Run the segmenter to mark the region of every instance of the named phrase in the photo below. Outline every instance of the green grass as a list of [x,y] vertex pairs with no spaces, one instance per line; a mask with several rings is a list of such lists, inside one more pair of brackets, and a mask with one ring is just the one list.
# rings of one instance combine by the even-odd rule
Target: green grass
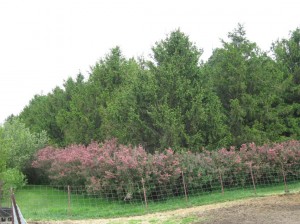
[[[87,197],[82,195],[71,195],[70,208],[68,201],[68,196],[67,192],[50,187],[41,186],[35,187],[29,186],[15,192],[17,202],[21,210],[24,217],[28,220],[53,220],[76,219],[101,218],[106,218],[126,216],[141,215],[149,213],[159,212],[181,208],[204,205],[253,197],[259,197],[277,194],[284,194],[284,184],[280,184],[273,186],[258,187],[255,195],[253,188],[243,189],[237,189],[225,190],[224,195],[220,192],[203,193],[198,195],[194,195],[188,198],[187,202],[184,197],[173,198],[163,201],[156,202],[150,201],[147,208],[141,201],[138,203],[126,203],[122,201],[108,201],[103,199]],[[300,192],[300,182],[298,183],[289,183],[288,187],[291,193]],[[185,220],[178,222],[174,219],[166,223],[185,223]]]

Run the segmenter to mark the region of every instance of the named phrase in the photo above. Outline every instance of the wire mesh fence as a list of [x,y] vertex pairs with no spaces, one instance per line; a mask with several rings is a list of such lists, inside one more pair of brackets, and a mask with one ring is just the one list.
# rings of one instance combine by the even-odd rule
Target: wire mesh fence
[[[293,169],[278,170],[268,169],[257,169],[250,166],[248,170],[244,170],[243,173],[230,173],[223,170],[216,171],[212,174],[208,174],[205,176],[194,176],[188,173],[182,172],[179,178],[166,181],[155,181],[142,178],[134,183],[117,183],[106,186],[89,187],[87,186],[46,186],[28,185],[16,190],[15,194],[17,202],[22,210],[24,216],[30,219],[55,219],[74,218],[78,219],[83,218],[110,217],[133,215],[193,206],[238,199],[240,198],[260,196],[271,194],[300,192],[300,171],[297,164]],[[9,206],[9,194],[2,192],[0,202],[1,206]]]

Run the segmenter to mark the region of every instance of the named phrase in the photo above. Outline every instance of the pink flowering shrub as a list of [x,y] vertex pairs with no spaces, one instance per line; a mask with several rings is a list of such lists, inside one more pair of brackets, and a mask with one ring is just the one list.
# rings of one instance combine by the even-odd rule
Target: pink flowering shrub
[[80,145],[72,145],[62,149],[55,149],[51,147],[47,147],[38,151],[36,157],[38,158],[32,164],[33,167],[41,169],[47,174],[52,184],[57,185],[80,185],[84,184],[85,180],[85,174],[82,168],[82,159],[86,157],[87,153],[84,146]]
[[215,181],[217,177],[215,170],[216,170],[216,165],[211,156],[211,151],[204,150],[200,153],[194,153],[190,151],[183,153],[181,153],[180,157],[180,161],[182,169],[184,181],[188,192],[192,189],[198,189],[213,190]]
[[169,149],[162,153],[156,153],[153,155],[147,153],[144,148],[140,146],[136,147],[119,145],[116,139],[112,139],[101,144],[94,142],[87,146],[78,145],[74,145],[61,149],[56,149],[49,147],[40,150],[36,155],[36,160],[31,164],[36,168],[43,169],[47,174],[53,185],[85,185],[88,192],[101,193],[115,197],[123,198],[128,194],[142,194],[141,184],[142,180],[149,186],[148,194],[159,185],[174,183],[179,177],[181,172],[178,155],[173,152],[173,150]]
[[148,175],[147,164],[147,160],[148,156],[145,150],[141,146],[137,147],[118,145],[116,139],[107,141],[95,152],[90,154],[94,154],[88,164],[86,164],[86,174],[87,180],[86,185],[89,191],[97,192],[107,194],[107,192],[111,192],[112,196],[117,195],[121,197],[126,194],[141,193],[136,191],[136,185],[141,183],[142,178],[144,178]]
[[237,151],[234,147],[230,147],[229,151],[228,149],[223,148],[217,151],[212,152],[211,156],[215,164],[216,172],[218,176],[220,184],[224,187],[227,186],[232,187],[238,185],[239,185],[240,180],[239,182],[241,167],[242,165],[240,156]]
[[161,153],[157,152],[152,155],[148,154],[147,174],[145,180],[148,188],[147,192],[150,197],[154,199],[159,199],[167,197],[169,195],[177,194],[177,183],[181,175],[180,158],[180,154],[175,154],[172,149],[167,149]]
[[289,178],[300,178],[300,141],[291,141],[269,145],[257,146],[253,143],[249,144],[243,144],[238,150],[233,147],[229,149],[222,148],[216,151],[203,150],[197,154],[189,151],[177,153],[170,149],[152,154],[147,153],[141,145],[137,147],[120,145],[115,138],[101,144],[93,142],[87,146],[79,145],[72,145],[65,148],[59,148],[47,147],[37,152],[35,161],[31,165],[45,172],[53,185],[83,185],[88,192],[94,192],[108,197],[124,199],[129,195],[133,197],[143,197],[143,183],[145,186],[147,195],[153,198],[161,199],[170,194],[183,194],[183,184],[188,194],[192,189],[211,190],[229,187],[237,187],[255,185],[268,179],[272,182],[288,182]]
[[170,182],[175,180],[180,176],[181,172],[179,157],[179,155],[174,153],[175,152],[171,149],[166,149],[163,153],[155,152],[153,155],[149,154],[149,166],[150,164],[149,176],[146,178],[150,178],[156,181],[160,184]]
[[156,152],[154,155],[148,154],[142,146],[136,147],[118,145],[116,140],[106,141],[100,149],[101,153],[94,157],[93,169],[90,169],[88,176],[87,186],[90,191],[102,193],[107,195],[107,192],[112,192],[112,196],[116,195],[120,198],[125,198],[126,195],[130,194],[134,196],[135,194],[139,195],[143,194],[142,181],[147,185],[147,195],[153,195],[159,193],[161,195],[169,190],[169,188],[165,186],[175,183],[181,172],[178,155],[175,154],[173,150],[169,149],[161,153]]
[[202,189],[211,190],[229,187],[238,187],[251,186],[257,183],[271,183],[282,182],[285,174],[285,180],[299,178],[300,176],[300,141],[287,141],[289,142],[277,143],[269,145],[257,146],[255,143],[243,144],[238,150],[233,147],[210,152],[203,149],[200,153],[192,153],[190,152],[182,153],[180,162],[184,175],[187,187],[191,189],[195,188]]

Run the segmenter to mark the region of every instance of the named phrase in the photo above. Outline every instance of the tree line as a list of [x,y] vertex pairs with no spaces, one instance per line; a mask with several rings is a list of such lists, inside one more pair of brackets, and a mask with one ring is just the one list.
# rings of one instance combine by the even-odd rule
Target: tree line
[[291,32],[288,38],[275,41],[268,52],[262,51],[255,42],[248,40],[243,25],[238,25],[228,36],[227,40],[221,40],[222,46],[213,50],[211,57],[205,62],[201,61],[202,49],[192,42],[187,35],[178,29],[153,45],[151,59],[137,58],[125,58],[119,47],[115,47],[104,57],[92,66],[88,78],[79,73],[76,78],[68,78],[61,87],[56,87],[47,95],[35,95],[19,115],[8,117],[6,121],[0,128],[0,179],[11,176],[23,177],[19,171],[34,176],[29,164],[35,152],[46,145],[57,147],[65,147],[72,144],[89,145],[92,141],[101,142],[117,137],[119,144],[141,146],[150,154],[170,147],[176,151],[197,150],[203,148],[212,150],[233,145],[238,147],[244,143],[253,142],[259,145],[272,142],[281,142],[292,139],[300,140],[300,29],[298,28]]
[[289,39],[278,40],[272,44],[270,52],[264,52],[256,44],[247,39],[245,29],[241,24],[228,35],[228,40],[222,40],[222,47],[215,49],[206,63],[200,60],[202,50],[189,40],[188,36],[179,30],[173,31],[164,39],[155,43],[152,48],[152,60],[128,58],[123,57],[120,47],[115,47],[92,67],[86,81],[81,73],[74,79],[70,78],[64,82],[63,88],[57,87],[48,95],[36,95],[18,116],[33,133],[46,131],[52,144],[59,146],[66,146],[72,144],[89,144],[92,140],[100,142],[115,137],[123,144],[142,145],[150,152],[170,147],[174,149],[197,149],[202,147],[213,149],[231,145],[240,145],[246,142],[254,142],[259,144],[300,138],[300,32],[299,28],[290,33]]

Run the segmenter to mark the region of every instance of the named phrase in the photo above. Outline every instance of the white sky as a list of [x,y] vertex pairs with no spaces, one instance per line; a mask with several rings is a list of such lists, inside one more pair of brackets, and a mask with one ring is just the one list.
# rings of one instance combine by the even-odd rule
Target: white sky
[[279,38],[288,37],[289,31],[294,30],[300,26],[300,0],[276,0],[270,1],[256,0],[146,0],[27,0],[0,0],[0,124],[11,114],[17,115],[29,102],[35,94],[48,93],[56,86],[61,86],[68,77],[75,77],[80,70],[86,77],[90,66],[94,65],[97,60],[105,56],[113,46],[119,45],[126,57],[148,56],[151,52],[151,47],[158,41],[165,38],[168,33],[178,28],[189,36],[191,40],[205,50],[202,59],[206,60],[211,54],[212,49],[220,46],[220,38],[226,38],[227,33],[237,27],[237,23],[244,24],[249,40],[257,43],[263,50],[268,50],[273,42]]

